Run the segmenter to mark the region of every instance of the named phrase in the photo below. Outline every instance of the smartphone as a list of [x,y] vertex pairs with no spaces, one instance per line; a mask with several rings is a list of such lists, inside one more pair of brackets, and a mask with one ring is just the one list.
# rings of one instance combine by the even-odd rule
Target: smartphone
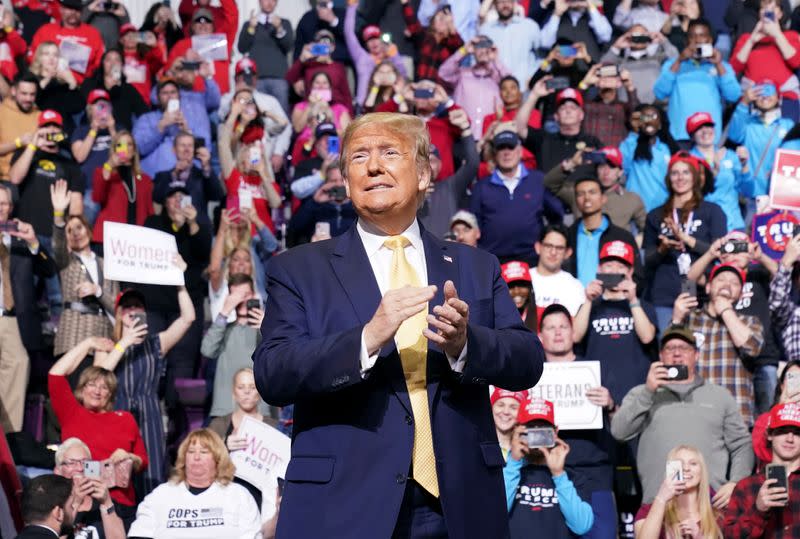
[[14,221],[6,221],[4,222],[0,222],[0,232],[18,232],[18,223]]
[[619,76],[619,69],[617,65],[603,65],[598,71],[598,77],[615,77]]
[[693,297],[697,298],[697,285],[696,281],[688,279],[683,279],[681,282],[681,293],[686,293]]
[[312,90],[311,94],[323,102],[330,103],[332,99],[332,89],[315,89],[317,90]]
[[68,69],[69,69],[69,64],[67,59],[63,57],[60,57],[58,61],[58,68],[57,66],[58,71],[64,71]]
[[195,151],[196,151],[201,148],[205,147],[205,139],[202,137],[194,137],[194,145]]
[[488,40],[481,40],[477,42],[476,42],[474,46],[474,48],[479,49],[488,49],[493,47],[494,46],[492,42]]
[[143,43],[146,42],[148,33],[143,31],[139,31],[141,32],[137,32],[137,35],[138,41]]
[[674,365],[669,365],[664,367],[667,369],[667,378],[672,381],[676,381],[687,380],[689,376],[688,367],[687,365],[681,365],[678,364]]
[[562,57],[567,58],[571,58],[577,56],[578,52],[577,48],[571,45],[561,45],[557,48],[559,48],[559,53]]
[[177,112],[180,108],[180,101],[177,99],[171,99],[168,101],[167,108],[167,112]]
[[388,44],[392,44],[392,37],[391,33],[384,33],[381,35],[381,39],[384,43]]
[[713,56],[713,45],[709,43],[698,45],[695,49],[695,58],[709,58]]
[[180,69],[185,70],[197,71],[202,63],[199,61],[193,61],[183,60],[180,65]]
[[794,223],[793,231],[792,236],[793,237],[800,235],[800,223]]
[[261,309],[261,302],[259,298],[253,298],[247,300],[245,305],[247,310],[257,309]]
[[330,237],[330,222],[317,222],[315,226],[315,235],[317,236]]
[[134,319],[134,326],[147,325],[147,316],[145,312],[136,312],[138,313],[134,313],[130,316]]
[[612,289],[618,286],[624,279],[626,275],[614,273],[597,273],[596,278],[600,280],[602,284],[604,289]]
[[99,461],[93,460],[89,460],[84,462],[83,475],[88,478],[94,478],[98,479],[101,478],[102,468],[102,463]]
[[328,189],[328,193],[335,201],[340,202],[344,200],[347,195],[345,186],[336,186]]
[[107,1],[103,3],[103,9],[107,11],[113,11],[116,7],[116,2]]
[[425,88],[414,88],[414,98],[419,99],[428,99],[433,98],[435,93],[433,89]]
[[258,165],[261,160],[261,151],[259,147],[254,146],[249,149],[249,163],[253,166]]
[[330,135],[328,137],[328,146],[327,150],[329,154],[334,154],[338,155],[340,151],[340,141],[338,136]]
[[745,253],[749,252],[749,246],[748,242],[744,241],[729,241],[722,245],[721,251],[726,254]]
[[285,484],[285,479],[278,477],[277,479],[278,495],[282,497],[284,492]]
[[764,84],[758,86],[759,93],[759,97],[771,97],[777,95],[777,90],[774,84]]
[[239,190],[239,210],[251,209],[253,206],[253,195],[251,191],[247,190]]
[[776,20],[775,17],[775,12],[770,10],[764,12],[764,17],[766,20],[774,22]]
[[192,197],[189,195],[183,194],[180,200],[180,208],[182,209],[187,207],[192,206]]
[[791,372],[787,372],[784,382],[786,393],[789,396],[797,395],[800,391],[800,374],[795,373]]
[[125,158],[129,155],[128,150],[128,144],[125,142],[120,142],[116,144],[115,149],[115,153],[120,156],[120,157]]
[[526,431],[526,435],[527,443],[529,448],[551,448],[555,446],[555,432],[553,428],[547,427],[541,428],[528,428]]
[[634,34],[630,36],[630,42],[637,44],[649,44],[652,42],[652,38],[646,34]]
[[591,152],[585,152],[583,155],[585,163],[594,164],[601,164],[606,163],[606,155],[602,152],[593,151]]
[[330,54],[330,45],[323,43],[313,43],[310,48],[310,52],[313,56],[317,57],[322,56],[326,56]]
[[767,464],[765,471],[766,479],[774,479],[777,481],[771,487],[781,487],[788,490],[788,479],[785,465],[777,464]]
[[546,81],[545,84],[546,89],[556,91],[564,89],[569,87],[569,79],[566,77],[554,77]]
[[670,460],[666,462],[666,469],[665,476],[669,481],[674,482],[684,481],[683,469],[682,461],[678,460]]

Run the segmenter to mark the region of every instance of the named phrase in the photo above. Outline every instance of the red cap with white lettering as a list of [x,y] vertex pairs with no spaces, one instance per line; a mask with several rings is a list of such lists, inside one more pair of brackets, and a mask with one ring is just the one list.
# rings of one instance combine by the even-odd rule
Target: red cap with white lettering
[[584,105],[584,101],[581,92],[573,88],[565,88],[559,92],[556,96],[556,107],[558,107],[564,102],[570,100],[575,102],[581,109]]
[[540,397],[534,397],[525,400],[520,407],[518,414],[518,423],[525,424],[535,420],[543,420],[555,426],[554,415],[554,407],[553,403]]
[[523,391],[518,392],[507,390],[497,387],[495,387],[491,395],[490,401],[493,406],[498,400],[505,398],[511,398],[517,400],[521,404],[525,401],[526,397],[526,393]]
[[41,112],[38,118],[38,127],[43,127],[43,126],[52,124],[63,128],[63,120],[61,114],[56,111],[51,109],[48,109]]
[[786,403],[778,404],[771,409],[769,418],[768,429],[774,429],[780,427],[787,426],[800,427],[800,403],[794,402],[788,402]]
[[501,266],[501,273],[503,278],[507,284],[517,281],[523,281],[528,283],[532,283],[530,272],[530,267],[527,263],[520,261],[511,261]]
[[605,243],[602,247],[599,256],[599,261],[602,262],[609,259],[615,259],[625,263],[629,266],[634,266],[634,251],[632,246],[626,242],[618,240]]

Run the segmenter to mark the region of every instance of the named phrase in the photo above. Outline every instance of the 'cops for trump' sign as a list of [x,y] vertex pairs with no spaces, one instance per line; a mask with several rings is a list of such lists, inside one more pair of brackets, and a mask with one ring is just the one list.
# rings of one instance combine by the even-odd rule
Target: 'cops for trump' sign
[[556,425],[561,430],[600,429],[603,425],[603,417],[601,408],[591,403],[586,396],[586,391],[591,388],[601,386],[600,365],[598,361],[572,361],[570,362],[545,362],[542,377],[535,387],[528,390],[531,396],[540,397],[554,403],[554,412]]

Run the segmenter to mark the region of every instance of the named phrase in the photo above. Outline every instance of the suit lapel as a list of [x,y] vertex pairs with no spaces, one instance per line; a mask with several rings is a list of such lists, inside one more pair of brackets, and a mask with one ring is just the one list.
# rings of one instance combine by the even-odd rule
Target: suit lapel
[[[433,315],[433,307],[444,304],[444,283],[448,280],[452,280],[458,291],[459,287],[457,266],[458,262],[454,249],[448,249],[448,242],[436,239],[432,234],[422,229],[422,233],[428,277],[428,285],[437,285],[437,290],[433,300],[429,304],[429,312]],[[434,410],[434,406],[440,387],[440,382],[443,376],[442,369],[450,368],[444,353],[436,344],[429,341],[429,349],[427,367],[427,385],[431,414]],[[440,362],[432,361],[432,351],[439,354]]]
[[[336,275],[351,303],[361,325],[366,324],[373,316],[382,298],[378,285],[366,252],[354,224],[348,231],[337,239],[331,258],[331,264]],[[375,368],[383,371],[397,397],[410,414],[411,407],[401,363],[393,340],[381,350]]]

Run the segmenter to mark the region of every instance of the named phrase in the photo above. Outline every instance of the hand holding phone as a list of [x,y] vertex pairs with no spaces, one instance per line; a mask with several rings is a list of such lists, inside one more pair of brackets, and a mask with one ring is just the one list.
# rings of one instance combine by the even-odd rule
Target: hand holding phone
[[684,481],[683,468],[682,461],[678,460],[670,460],[666,462],[666,469],[665,476],[669,481],[674,482],[680,482]]

